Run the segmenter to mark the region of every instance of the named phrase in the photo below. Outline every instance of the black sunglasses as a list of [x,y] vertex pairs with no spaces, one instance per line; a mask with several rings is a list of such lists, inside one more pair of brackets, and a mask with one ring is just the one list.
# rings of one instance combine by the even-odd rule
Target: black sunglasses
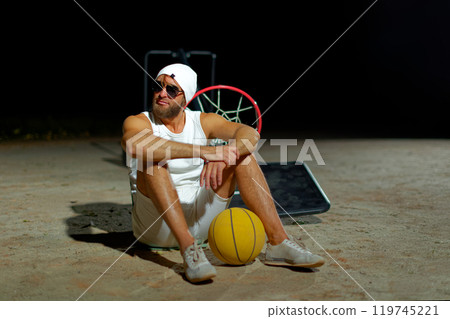
[[173,85],[168,85],[163,83],[159,81],[153,81],[152,84],[152,91],[155,92],[161,92],[164,88],[170,98],[173,99],[181,93],[182,93],[182,90],[181,90],[177,87]]

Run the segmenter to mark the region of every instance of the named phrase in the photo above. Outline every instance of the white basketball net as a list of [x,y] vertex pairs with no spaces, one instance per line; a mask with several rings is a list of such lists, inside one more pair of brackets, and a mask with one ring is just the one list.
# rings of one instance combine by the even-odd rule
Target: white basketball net
[[[213,102],[205,92],[201,95],[215,108],[215,113],[220,115],[226,119],[233,122],[242,123],[242,122],[239,116],[241,112],[242,112],[254,109],[253,106],[246,107],[242,107],[243,95],[240,96],[237,107],[236,109],[227,110],[221,109],[221,101],[220,96],[221,90],[217,88],[217,103]],[[200,99],[198,97],[198,102],[202,112],[205,112],[205,109]]]
[[[237,107],[234,109],[232,108],[229,110],[222,109],[221,104],[221,90],[217,88],[217,102],[212,101],[210,97],[206,93],[200,94],[213,108],[215,113],[220,115],[229,121],[239,123],[243,123],[240,117],[240,113],[245,111],[254,110],[254,106],[242,107],[244,95],[240,95]],[[216,138],[210,142],[210,146],[224,145],[228,143],[223,140]],[[197,97],[198,104],[202,112],[205,112],[206,110],[200,98]]]

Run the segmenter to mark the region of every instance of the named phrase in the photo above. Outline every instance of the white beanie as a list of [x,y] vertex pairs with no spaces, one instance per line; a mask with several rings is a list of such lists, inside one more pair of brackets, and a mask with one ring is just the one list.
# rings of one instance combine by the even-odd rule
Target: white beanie
[[184,93],[186,101],[186,105],[192,99],[196,92],[197,86],[197,75],[189,66],[179,63],[175,63],[177,64],[172,64],[165,67],[158,73],[157,78],[162,74],[170,76],[179,84]]

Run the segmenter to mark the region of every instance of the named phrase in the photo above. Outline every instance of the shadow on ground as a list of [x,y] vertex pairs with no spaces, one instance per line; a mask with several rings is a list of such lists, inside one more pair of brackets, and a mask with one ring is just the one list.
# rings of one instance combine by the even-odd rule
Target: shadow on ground
[[[108,202],[100,202],[81,205],[72,205],[71,208],[77,215],[66,220],[67,228],[67,234],[72,238],[77,241],[100,244],[127,254],[131,256],[136,256],[142,259],[147,260],[172,270],[186,280],[182,264],[174,262],[164,257],[160,252],[152,250],[150,247],[137,241],[132,231],[131,218],[131,204],[119,204]],[[293,223],[293,219],[289,218],[289,223],[310,224],[314,224],[322,222],[317,216],[302,216]],[[214,266],[235,267],[241,267],[227,265],[218,260],[208,249],[205,252],[208,258]],[[291,267],[284,267],[294,271],[301,272],[312,272],[308,269]],[[262,252],[257,258],[264,264],[265,255]],[[206,284],[212,281],[208,281],[201,284]]]
[[76,241],[101,244],[105,246],[125,253],[131,256],[137,256],[141,258],[155,263],[173,270],[181,276],[183,272],[182,265],[169,260],[156,251],[153,251],[146,245],[136,241],[132,231],[131,220],[131,205],[118,204],[107,202],[102,203],[94,203],[82,205],[72,205],[71,207],[77,215],[66,220],[68,235]]

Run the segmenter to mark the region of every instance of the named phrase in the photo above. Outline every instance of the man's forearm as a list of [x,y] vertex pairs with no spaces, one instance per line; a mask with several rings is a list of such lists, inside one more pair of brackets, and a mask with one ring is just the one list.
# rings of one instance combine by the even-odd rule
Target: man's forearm
[[[217,147],[213,146],[203,146],[172,141],[155,136],[151,130],[144,130],[143,131],[125,134],[122,140],[122,145],[129,156],[148,162],[161,162],[159,161],[181,158],[200,158],[210,160],[222,160],[226,154],[222,154],[224,150],[222,146]],[[257,131],[250,127],[242,127],[236,131],[234,139],[230,140],[230,146],[235,147],[239,155],[247,155],[251,153],[255,150],[259,140],[259,135]]]
[[124,143],[122,143],[126,152],[132,157],[148,162],[158,162],[166,160],[181,158],[200,158],[205,159],[208,154],[213,154],[216,152],[216,148],[211,146],[203,146],[172,141],[162,138],[161,138],[149,133],[144,133],[139,135],[137,134],[130,138]]

